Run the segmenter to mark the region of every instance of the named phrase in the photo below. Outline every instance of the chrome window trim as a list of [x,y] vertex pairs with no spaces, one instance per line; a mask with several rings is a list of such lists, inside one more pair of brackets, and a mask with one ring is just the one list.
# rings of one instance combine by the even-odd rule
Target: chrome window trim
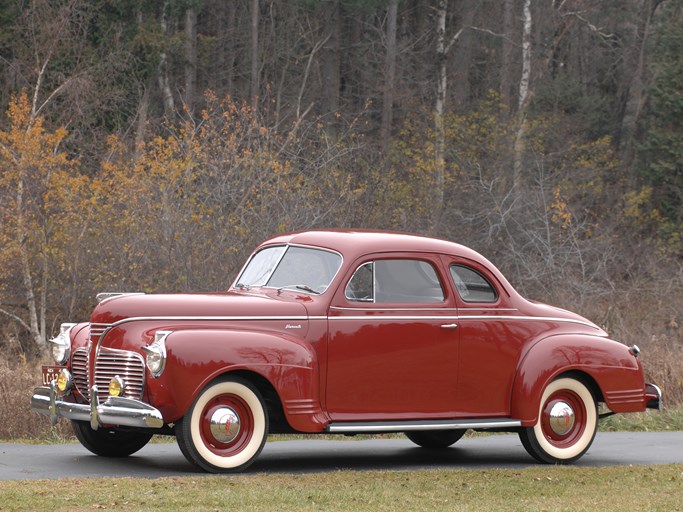
[[[281,262],[290,247],[318,250],[338,255],[340,258],[340,262],[339,266],[328,284],[327,288],[319,294],[311,294],[302,289],[301,292],[310,294],[311,295],[322,295],[329,291],[331,287],[330,285],[334,282],[343,266],[344,262],[344,255],[338,251],[331,249],[313,245],[300,244],[294,243],[285,243],[283,244],[277,244],[267,245],[260,248],[251,255],[240,271],[237,277],[229,289],[240,291],[240,289],[236,286],[240,281],[241,276],[243,275],[244,271],[257,253],[269,248],[278,247],[285,247],[285,250],[275,265],[266,282],[269,281],[275,271]],[[264,285],[255,288],[264,288],[276,290],[282,288]]]
[[[476,269],[471,267],[471,266],[460,263],[453,263],[449,265],[449,273],[450,277],[458,295],[463,302],[469,304],[493,304],[498,302],[500,298],[500,294],[497,289],[483,273]],[[477,300],[467,299],[463,294],[457,281],[460,280],[463,286],[467,287],[467,285],[459,274],[455,273],[454,268],[461,268],[478,276],[487,284],[494,296],[492,300]]]
[[[375,304],[375,261],[371,260],[361,264],[356,269],[347,283],[344,289],[344,296],[347,301],[356,303],[360,303]],[[348,293],[349,287],[351,283],[356,275],[361,269],[368,265],[371,267],[372,283],[371,285],[372,289],[371,293],[372,295],[369,300],[363,300],[349,297]]]

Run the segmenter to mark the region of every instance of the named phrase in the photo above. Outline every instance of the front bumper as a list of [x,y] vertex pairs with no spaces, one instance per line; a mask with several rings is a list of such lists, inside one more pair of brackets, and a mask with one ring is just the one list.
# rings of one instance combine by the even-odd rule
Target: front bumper
[[645,396],[646,408],[651,409],[656,409],[661,411],[663,406],[661,389],[659,387],[653,384],[646,383],[645,388]]
[[93,386],[90,393],[91,399],[91,404],[80,404],[63,400],[59,395],[57,388],[53,385],[36,387],[31,400],[31,407],[34,412],[50,416],[53,426],[59,417],[73,420],[88,421],[94,430],[103,425],[122,426],[145,428],[160,428],[164,426],[163,416],[157,409],[141,401],[129,398],[117,397],[108,397],[106,401],[100,403],[97,393],[97,386]]

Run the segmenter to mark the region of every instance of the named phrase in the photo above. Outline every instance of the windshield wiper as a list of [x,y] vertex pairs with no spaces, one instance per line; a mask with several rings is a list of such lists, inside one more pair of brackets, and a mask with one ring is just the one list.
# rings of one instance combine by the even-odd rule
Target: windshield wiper
[[316,295],[319,295],[320,293],[309,286],[307,285],[296,285],[295,288],[312,293]]
[[282,290],[287,289],[293,289],[291,288],[302,290],[316,295],[320,295],[321,292],[315,290],[309,286],[305,285],[301,284],[303,285],[288,285],[281,287],[277,289],[278,294],[280,294]]

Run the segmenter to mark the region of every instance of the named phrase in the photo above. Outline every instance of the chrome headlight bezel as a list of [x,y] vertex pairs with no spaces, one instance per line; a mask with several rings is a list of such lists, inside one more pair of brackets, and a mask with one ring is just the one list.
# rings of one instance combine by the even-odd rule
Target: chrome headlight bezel
[[60,327],[60,333],[55,337],[49,340],[51,347],[52,356],[55,362],[60,365],[66,364],[71,354],[71,348],[70,331],[78,324],[74,323],[62,323]]
[[172,331],[156,331],[154,341],[149,345],[142,347],[142,349],[146,355],[146,366],[150,373],[155,379],[161,376],[165,368],[167,356],[165,341]]

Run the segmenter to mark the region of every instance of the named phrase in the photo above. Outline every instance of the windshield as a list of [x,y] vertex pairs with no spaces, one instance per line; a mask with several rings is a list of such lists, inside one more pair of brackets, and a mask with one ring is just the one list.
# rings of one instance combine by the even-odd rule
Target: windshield
[[341,264],[342,259],[339,254],[325,250],[305,247],[291,246],[275,246],[262,249],[253,256],[245,268],[237,281],[236,288],[265,286],[276,288],[291,288],[317,294],[324,292],[327,288],[336,274]]

